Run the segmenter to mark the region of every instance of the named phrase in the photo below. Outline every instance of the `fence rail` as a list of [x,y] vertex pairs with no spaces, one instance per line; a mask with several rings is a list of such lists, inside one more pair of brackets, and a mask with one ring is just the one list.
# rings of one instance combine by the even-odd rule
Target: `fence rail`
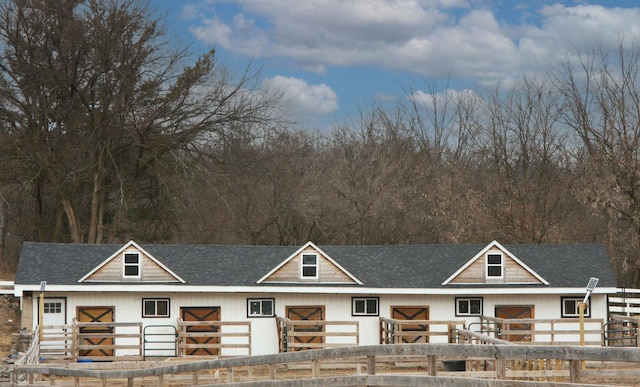
[[58,358],[71,358],[73,355],[73,325],[45,325],[43,328],[43,336],[40,343],[40,354],[47,359]]
[[[132,370],[114,369],[107,370],[93,369],[77,369],[39,365],[19,365],[14,368],[17,374],[50,375],[50,385],[55,385],[56,376],[73,377],[77,382],[82,378],[102,379],[102,385],[120,379],[125,379],[128,386],[133,386],[135,379],[157,377],[157,386],[165,385],[164,380],[165,375],[220,370],[226,371],[227,383],[221,385],[231,385],[238,381],[234,376],[234,370],[243,367],[268,366],[270,371],[266,380],[242,383],[246,386],[273,385],[304,385],[299,382],[280,380],[275,381],[277,364],[312,363],[312,379],[320,378],[320,362],[341,360],[344,364],[365,361],[367,376],[375,376],[378,362],[386,362],[390,358],[413,356],[421,357],[426,364],[426,374],[422,378],[438,376],[437,362],[449,359],[482,359],[495,361],[495,369],[481,375],[501,381],[523,378],[528,380],[518,380],[518,385],[539,385],[539,382],[527,381],[532,378],[548,376],[559,377],[560,373],[542,370],[537,373],[527,370],[509,369],[509,360],[524,359],[533,364],[536,360],[564,361],[568,366],[563,372],[571,383],[580,383],[583,374],[588,374],[581,370],[581,361],[612,362],[631,362],[640,363],[640,348],[609,348],[595,347],[512,345],[440,344],[395,344],[391,345],[366,346],[293,352],[249,357],[229,358],[159,366]],[[498,383],[494,380],[473,379],[476,386],[510,385],[505,382]],[[472,385],[467,383],[468,379],[456,378],[458,385]],[[353,385],[339,382],[337,377],[334,385]],[[553,386],[555,383],[545,381],[545,386]],[[147,378],[144,385],[154,385]],[[316,384],[306,385],[318,385],[324,381],[318,380]],[[388,379],[390,385],[399,385],[393,383]],[[390,379],[394,376],[384,375]],[[345,380],[354,376],[346,376]]]
[[425,343],[434,342],[433,338],[441,337],[445,338],[439,342],[456,343],[456,330],[465,328],[465,322],[448,320],[441,321],[433,320],[399,320],[380,317],[380,344],[398,344],[411,342],[414,343]]
[[[480,325],[488,335],[509,341],[526,342],[532,345],[548,345],[552,344],[561,345],[576,345],[580,344],[580,319],[576,318],[550,319],[507,319],[485,316],[480,317]],[[604,319],[584,318],[584,329],[585,345],[592,346],[600,346],[605,344],[604,328],[605,324]]]
[[608,304],[609,302],[609,312],[611,313],[624,315],[628,317],[640,317],[640,289],[619,288],[618,293],[614,296],[609,297]]
[[102,361],[113,360],[143,360],[142,345],[142,323],[108,322],[82,322],[74,321],[73,328],[73,361],[98,360]]
[[182,357],[187,356],[251,356],[251,323],[246,321],[233,322],[211,321],[188,321],[178,320],[178,334],[177,341],[178,355]]
[[356,346],[359,345],[359,338],[360,334],[358,321],[335,321],[313,320],[293,320],[282,317],[277,317],[276,321],[279,344],[279,352],[287,352],[298,351],[304,349],[321,349]]

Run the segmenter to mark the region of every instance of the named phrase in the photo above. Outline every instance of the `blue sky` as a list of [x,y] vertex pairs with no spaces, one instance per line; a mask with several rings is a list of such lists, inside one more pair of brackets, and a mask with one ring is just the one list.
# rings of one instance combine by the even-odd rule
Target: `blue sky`
[[251,61],[264,68],[262,81],[264,85],[284,92],[290,117],[311,127],[324,128],[354,116],[359,108],[373,102],[390,103],[406,97],[404,89],[409,87],[427,92],[427,85],[436,85],[439,92],[461,91],[466,88],[491,86],[497,83],[508,84],[527,74],[541,73],[579,51],[597,47],[615,50],[621,40],[640,42],[640,0],[563,1],[527,0],[179,0],[150,0],[151,6],[168,14],[166,21],[172,35],[185,42],[194,41],[193,50],[203,52],[214,47],[220,62],[232,68],[241,68]]

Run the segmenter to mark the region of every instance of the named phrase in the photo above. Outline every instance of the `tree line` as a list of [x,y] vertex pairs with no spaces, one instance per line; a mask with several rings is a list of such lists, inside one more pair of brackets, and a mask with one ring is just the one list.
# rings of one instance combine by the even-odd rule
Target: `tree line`
[[161,243],[300,245],[310,240],[321,245],[460,243],[606,243],[620,286],[640,287],[640,108],[639,47],[622,41],[617,52],[598,51],[567,53],[565,63],[540,76],[524,76],[515,83],[446,92],[435,83],[405,87],[405,97],[390,105],[370,101],[356,115],[322,132],[283,120],[278,114],[281,101],[277,92],[263,89],[259,72],[249,68],[232,70],[217,61],[213,51],[194,60],[191,51],[173,44],[147,4],[136,0],[104,1],[3,0],[0,10],[0,261],[5,274],[14,270],[22,241],[97,243],[134,241]]

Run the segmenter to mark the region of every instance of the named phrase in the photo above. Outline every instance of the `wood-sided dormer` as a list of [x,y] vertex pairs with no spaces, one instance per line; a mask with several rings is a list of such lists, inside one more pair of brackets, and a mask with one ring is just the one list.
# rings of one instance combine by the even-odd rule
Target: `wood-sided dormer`
[[80,279],[78,282],[127,282],[162,283],[186,283],[178,275],[174,273],[157,259],[147,252],[133,241],[130,241],[100,264]]
[[364,284],[311,242],[309,242],[279,264],[257,282],[258,284],[265,283],[287,283],[310,284],[356,284],[360,285]]
[[513,254],[497,242],[495,241],[488,245],[446,280],[442,285],[455,284],[526,284],[541,284],[548,285],[549,283]]

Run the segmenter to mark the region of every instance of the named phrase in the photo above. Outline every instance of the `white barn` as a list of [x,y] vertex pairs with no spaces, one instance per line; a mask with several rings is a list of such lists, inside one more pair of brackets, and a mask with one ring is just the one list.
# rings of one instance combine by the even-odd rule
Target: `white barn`
[[[22,298],[22,326],[33,330],[41,320],[44,325],[63,325],[78,321],[90,322],[141,323],[149,349],[153,349],[153,334],[161,336],[179,329],[179,321],[220,321],[219,329],[227,334],[224,351],[196,350],[191,355],[244,355],[248,352],[253,355],[276,353],[283,350],[277,317],[299,320],[339,321],[346,324],[310,326],[311,332],[345,330],[344,335],[319,333],[298,338],[310,348],[315,339],[327,344],[380,344],[381,319],[463,322],[466,327],[477,325],[482,317],[552,319],[561,321],[578,318],[578,305],[585,297],[585,286],[591,277],[599,277],[599,283],[589,299],[586,317],[607,320],[607,297],[617,291],[605,246],[596,244],[556,245],[502,245],[495,241],[486,245],[334,246],[319,247],[310,242],[300,247],[279,246],[140,245],[132,241],[122,245],[101,245],[24,243],[14,285],[15,295]],[[250,331],[249,344],[241,346],[245,329]],[[185,329],[197,332],[199,327],[195,324]],[[433,336],[432,341],[448,340]]]

